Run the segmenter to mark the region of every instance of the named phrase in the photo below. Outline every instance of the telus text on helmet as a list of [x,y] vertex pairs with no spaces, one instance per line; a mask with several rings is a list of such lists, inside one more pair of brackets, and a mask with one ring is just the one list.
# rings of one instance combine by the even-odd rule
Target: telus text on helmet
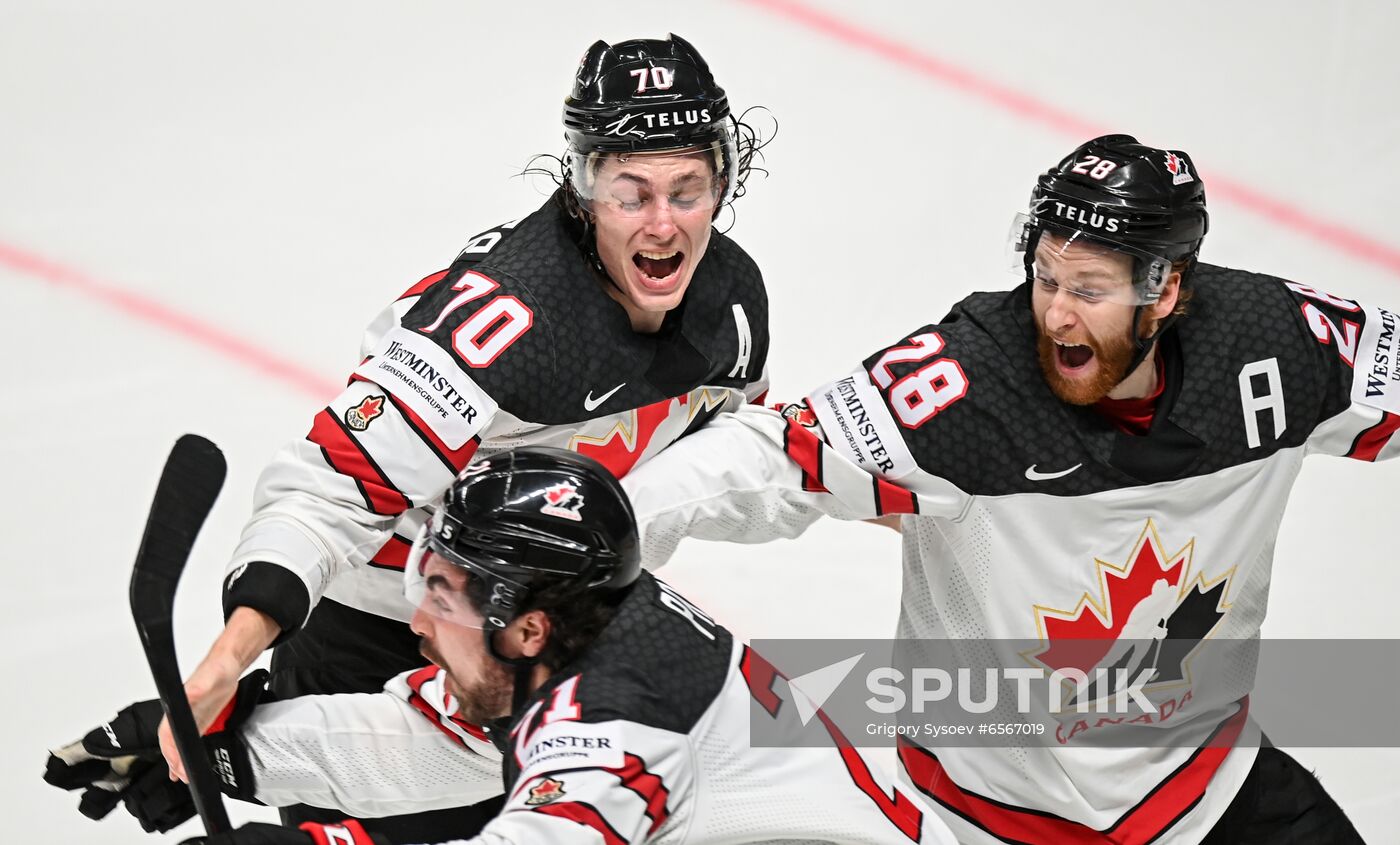
[[633,125],[636,119],[644,120],[647,130],[709,123],[711,120],[709,108],[688,110],[654,113],[629,113],[608,124],[606,128],[607,135],[622,136],[633,134],[642,135],[640,127]]
[[1051,200],[1056,216],[1079,224],[1079,225],[1112,233],[1120,231],[1120,227],[1127,222],[1125,218],[1118,218],[1088,211],[1082,208]]

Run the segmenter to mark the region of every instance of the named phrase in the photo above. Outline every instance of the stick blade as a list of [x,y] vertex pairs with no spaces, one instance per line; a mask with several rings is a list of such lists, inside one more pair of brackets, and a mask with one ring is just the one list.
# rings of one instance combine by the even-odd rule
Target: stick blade
[[140,627],[170,623],[170,610],[181,573],[197,536],[213,506],[226,476],[227,466],[222,452],[210,441],[197,435],[188,434],[181,437],[172,448],[158,484],[130,582],[130,603]]

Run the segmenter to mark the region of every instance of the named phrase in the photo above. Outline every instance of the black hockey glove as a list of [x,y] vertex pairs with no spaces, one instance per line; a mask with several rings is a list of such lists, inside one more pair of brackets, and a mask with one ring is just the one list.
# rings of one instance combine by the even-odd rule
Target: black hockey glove
[[[196,812],[187,784],[169,779],[169,769],[158,747],[157,730],[163,714],[159,700],[149,700],[127,706],[110,722],[49,754],[43,780],[64,790],[83,790],[78,810],[90,819],[103,819],[121,802],[147,832],[165,832],[191,818]],[[220,777],[222,790],[232,797],[253,802],[254,786],[247,754],[236,730],[251,713],[266,684],[267,672],[260,669],[241,680],[233,702],[205,737],[206,748]]]
[[347,820],[341,823],[326,825],[308,822],[295,829],[262,823],[251,823],[230,832],[185,840],[181,845],[390,845],[390,841],[379,834],[371,834],[365,831],[358,821]]

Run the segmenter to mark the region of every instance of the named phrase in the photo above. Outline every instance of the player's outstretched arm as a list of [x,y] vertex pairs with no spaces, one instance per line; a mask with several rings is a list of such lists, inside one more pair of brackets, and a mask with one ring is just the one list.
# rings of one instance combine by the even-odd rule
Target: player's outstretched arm
[[[911,458],[898,480],[879,474],[885,451],[863,454],[849,446],[846,437],[833,439],[804,402],[779,409],[748,406],[717,419],[624,476],[622,482],[632,500],[641,532],[644,564],[652,569],[667,561],[683,537],[749,543],[797,537],[822,515],[847,520],[872,520],[914,512],[957,514],[965,504],[965,496],[952,485],[916,469]],[[882,433],[890,451],[903,446],[898,428],[877,395],[870,405],[866,423],[883,414]]]
[[[224,629],[186,682],[185,690],[200,733],[205,732],[233,697],[242,676],[257,658],[282,633],[282,629],[270,616],[253,608],[239,607],[230,615]],[[159,749],[169,768],[172,779],[189,782],[167,720],[162,717],[158,731]]]
[[[254,497],[254,511],[228,564],[223,599],[228,624],[185,685],[197,720],[203,728],[227,699],[235,682],[265,648],[298,632],[335,578],[371,562],[391,544],[396,529],[413,533],[399,522],[408,512],[437,498],[473,455],[495,413],[495,404],[433,341],[398,326],[417,297],[442,273],[424,280],[391,307],[366,336],[365,362],[351,377],[348,387],[316,414],[305,437],[282,448],[259,477]],[[399,347],[433,359],[439,379],[454,390],[455,404],[444,399],[433,408],[461,410],[452,419],[429,422],[421,413],[425,387],[409,384],[417,375],[393,364],[380,368]],[[161,744],[174,774],[183,775],[168,730],[162,729]],[[389,615],[398,610],[394,592],[385,591],[385,606],[377,611]],[[439,293],[452,296],[450,286]]]
[[271,806],[306,804],[340,810],[350,817],[379,817],[466,806],[501,794],[501,755],[481,729],[443,714],[445,702],[434,666],[392,678],[381,693],[314,695],[267,703],[258,707],[239,732],[247,749],[256,800]]

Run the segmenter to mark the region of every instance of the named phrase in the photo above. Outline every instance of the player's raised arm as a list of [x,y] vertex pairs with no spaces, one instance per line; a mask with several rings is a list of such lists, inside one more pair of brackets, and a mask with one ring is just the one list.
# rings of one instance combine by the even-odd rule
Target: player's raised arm
[[[1279,280],[1277,307],[1292,311],[1296,330],[1286,339],[1310,365],[1309,376],[1315,381],[1316,411],[1310,419],[1298,423],[1314,425],[1306,444],[1309,453],[1342,456],[1369,462],[1388,459],[1400,454],[1400,442],[1393,436],[1400,427],[1400,348],[1397,343],[1400,315],[1394,311],[1338,296],[1309,285]],[[1282,383],[1279,372],[1262,366],[1259,372],[1249,374],[1256,382],[1248,390],[1241,384],[1247,430],[1257,439],[1270,435],[1269,425],[1281,431],[1287,425],[1285,406],[1287,386]]]
[[[918,344],[925,332],[906,345],[893,347],[870,359],[873,369],[862,368],[815,391],[803,402],[770,408],[751,406],[717,421],[672,447],[622,480],[635,506],[643,539],[643,560],[651,568],[665,563],[683,537],[751,543],[798,536],[823,515],[849,520],[868,520],[917,513],[951,516],[965,508],[967,497],[955,485],[921,467],[912,449],[926,449],[935,431],[919,431],[937,412],[968,395],[967,381],[956,361]],[[941,365],[954,375],[951,380],[929,373]],[[902,412],[917,424],[912,426],[895,418]]]

